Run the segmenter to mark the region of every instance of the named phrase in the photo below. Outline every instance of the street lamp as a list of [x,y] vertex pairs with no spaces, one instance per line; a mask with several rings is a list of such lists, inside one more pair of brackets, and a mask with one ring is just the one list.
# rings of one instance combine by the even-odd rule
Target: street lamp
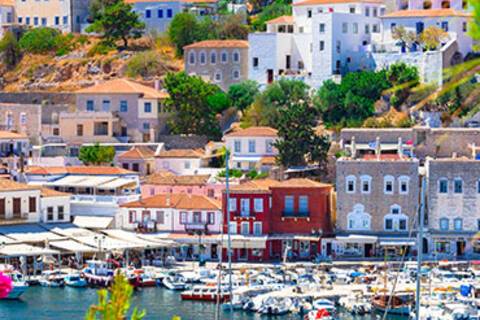
[[96,235],[95,234],[94,239],[97,243],[98,251],[99,258],[102,252],[102,245],[106,239],[106,236],[104,235]]

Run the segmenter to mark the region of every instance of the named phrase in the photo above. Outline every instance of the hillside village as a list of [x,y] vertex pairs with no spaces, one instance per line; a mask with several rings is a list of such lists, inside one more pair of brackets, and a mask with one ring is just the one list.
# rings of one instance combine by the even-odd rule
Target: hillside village
[[[61,230],[71,228],[104,235],[105,242],[128,244],[124,232],[138,240],[181,245],[164,249],[177,259],[215,261],[228,255],[220,235],[234,235],[232,261],[262,262],[280,261],[287,250],[290,260],[339,259],[382,259],[388,251],[394,259],[404,254],[413,259],[421,251],[431,259],[472,259],[480,257],[476,236],[480,228],[480,110],[477,41],[479,6],[462,0],[304,0],[231,3],[213,0],[125,0],[100,1],[60,0],[21,0],[0,2],[1,51],[0,91],[0,236],[8,241],[0,250],[0,255],[9,255],[9,246],[26,245],[25,255],[41,255],[45,240],[57,254],[75,255],[75,246],[66,246],[64,241],[80,245],[87,256],[103,245]],[[422,247],[416,240],[421,202],[427,207]],[[42,237],[24,240],[40,232]],[[209,240],[200,244],[201,235]]]

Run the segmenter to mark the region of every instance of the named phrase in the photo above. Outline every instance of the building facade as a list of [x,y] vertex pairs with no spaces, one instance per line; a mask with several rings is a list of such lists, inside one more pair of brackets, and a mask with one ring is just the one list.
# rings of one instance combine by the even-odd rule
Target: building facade
[[30,186],[26,184],[20,183],[5,179],[0,179],[0,220],[2,224],[8,224],[31,223],[39,221],[40,203],[40,188],[35,186]]
[[138,172],[142,177],[152,174],[155,170],[155,151],[148,147],[143,147],[133,147],[129,150],[121,154],[116,157],[115,161],[118,166],[130,171]]
[[202,149],[172,149],[168,150],[163,150],[155,155],[156,161],[156,170],[165,170],[177,175],[190,174],[191,172],[208,166],[208,159],[205,158],[205,151]]
[[184,47],[185,67],[185,72],[190,75],[196,75],[209,82],[216,84],[225,91],[233,84],[241,82],[248,79],[248,54],[249,42],[241,40],[208,40],[191,44]]

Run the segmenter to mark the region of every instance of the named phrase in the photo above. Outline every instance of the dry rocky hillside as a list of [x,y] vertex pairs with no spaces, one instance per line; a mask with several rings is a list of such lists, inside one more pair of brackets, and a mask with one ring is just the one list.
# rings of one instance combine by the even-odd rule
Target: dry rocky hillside
[[175,57],[173,48],[166,44],[162,44],[161,40],[141,39],[131,42],[130,49],[121,51],[114,50],[104,54],[91,54],[93,47],[98,43],[98,39],[89,38],[88,42],[79,46],[69,53],[63,56],[57,56],[53,54],[40,55],[24,54],[20,63],[13,70],[7,70],[4,65],[0,65],[0,90],[6,92],[38,91],[59,92],[68,92],[94,84],[98,81],[112,79],[126,76],[129,63],[134,56],[149,53],[158,58],[155,71],[147,76],[133,76],[134,79],[145,82],[151,82],[155,79],[160,79],[170,71],[174,72],[183,69],[183,62]]

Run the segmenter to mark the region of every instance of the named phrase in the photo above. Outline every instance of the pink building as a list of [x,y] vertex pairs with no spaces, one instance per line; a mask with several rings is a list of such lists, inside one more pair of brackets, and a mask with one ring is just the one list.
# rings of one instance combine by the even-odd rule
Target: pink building
[[153,196],[159,194],[166,194],[170,193],[177,194],[187,194],[203,196],[219,200],[221,199],[223,190],[225,189],[224,183],[214,181],[214,178],[209,175],[186,175],[178,176],[166,171],[160,171],[145,178],[141,187],[142,197],[144,198]]

